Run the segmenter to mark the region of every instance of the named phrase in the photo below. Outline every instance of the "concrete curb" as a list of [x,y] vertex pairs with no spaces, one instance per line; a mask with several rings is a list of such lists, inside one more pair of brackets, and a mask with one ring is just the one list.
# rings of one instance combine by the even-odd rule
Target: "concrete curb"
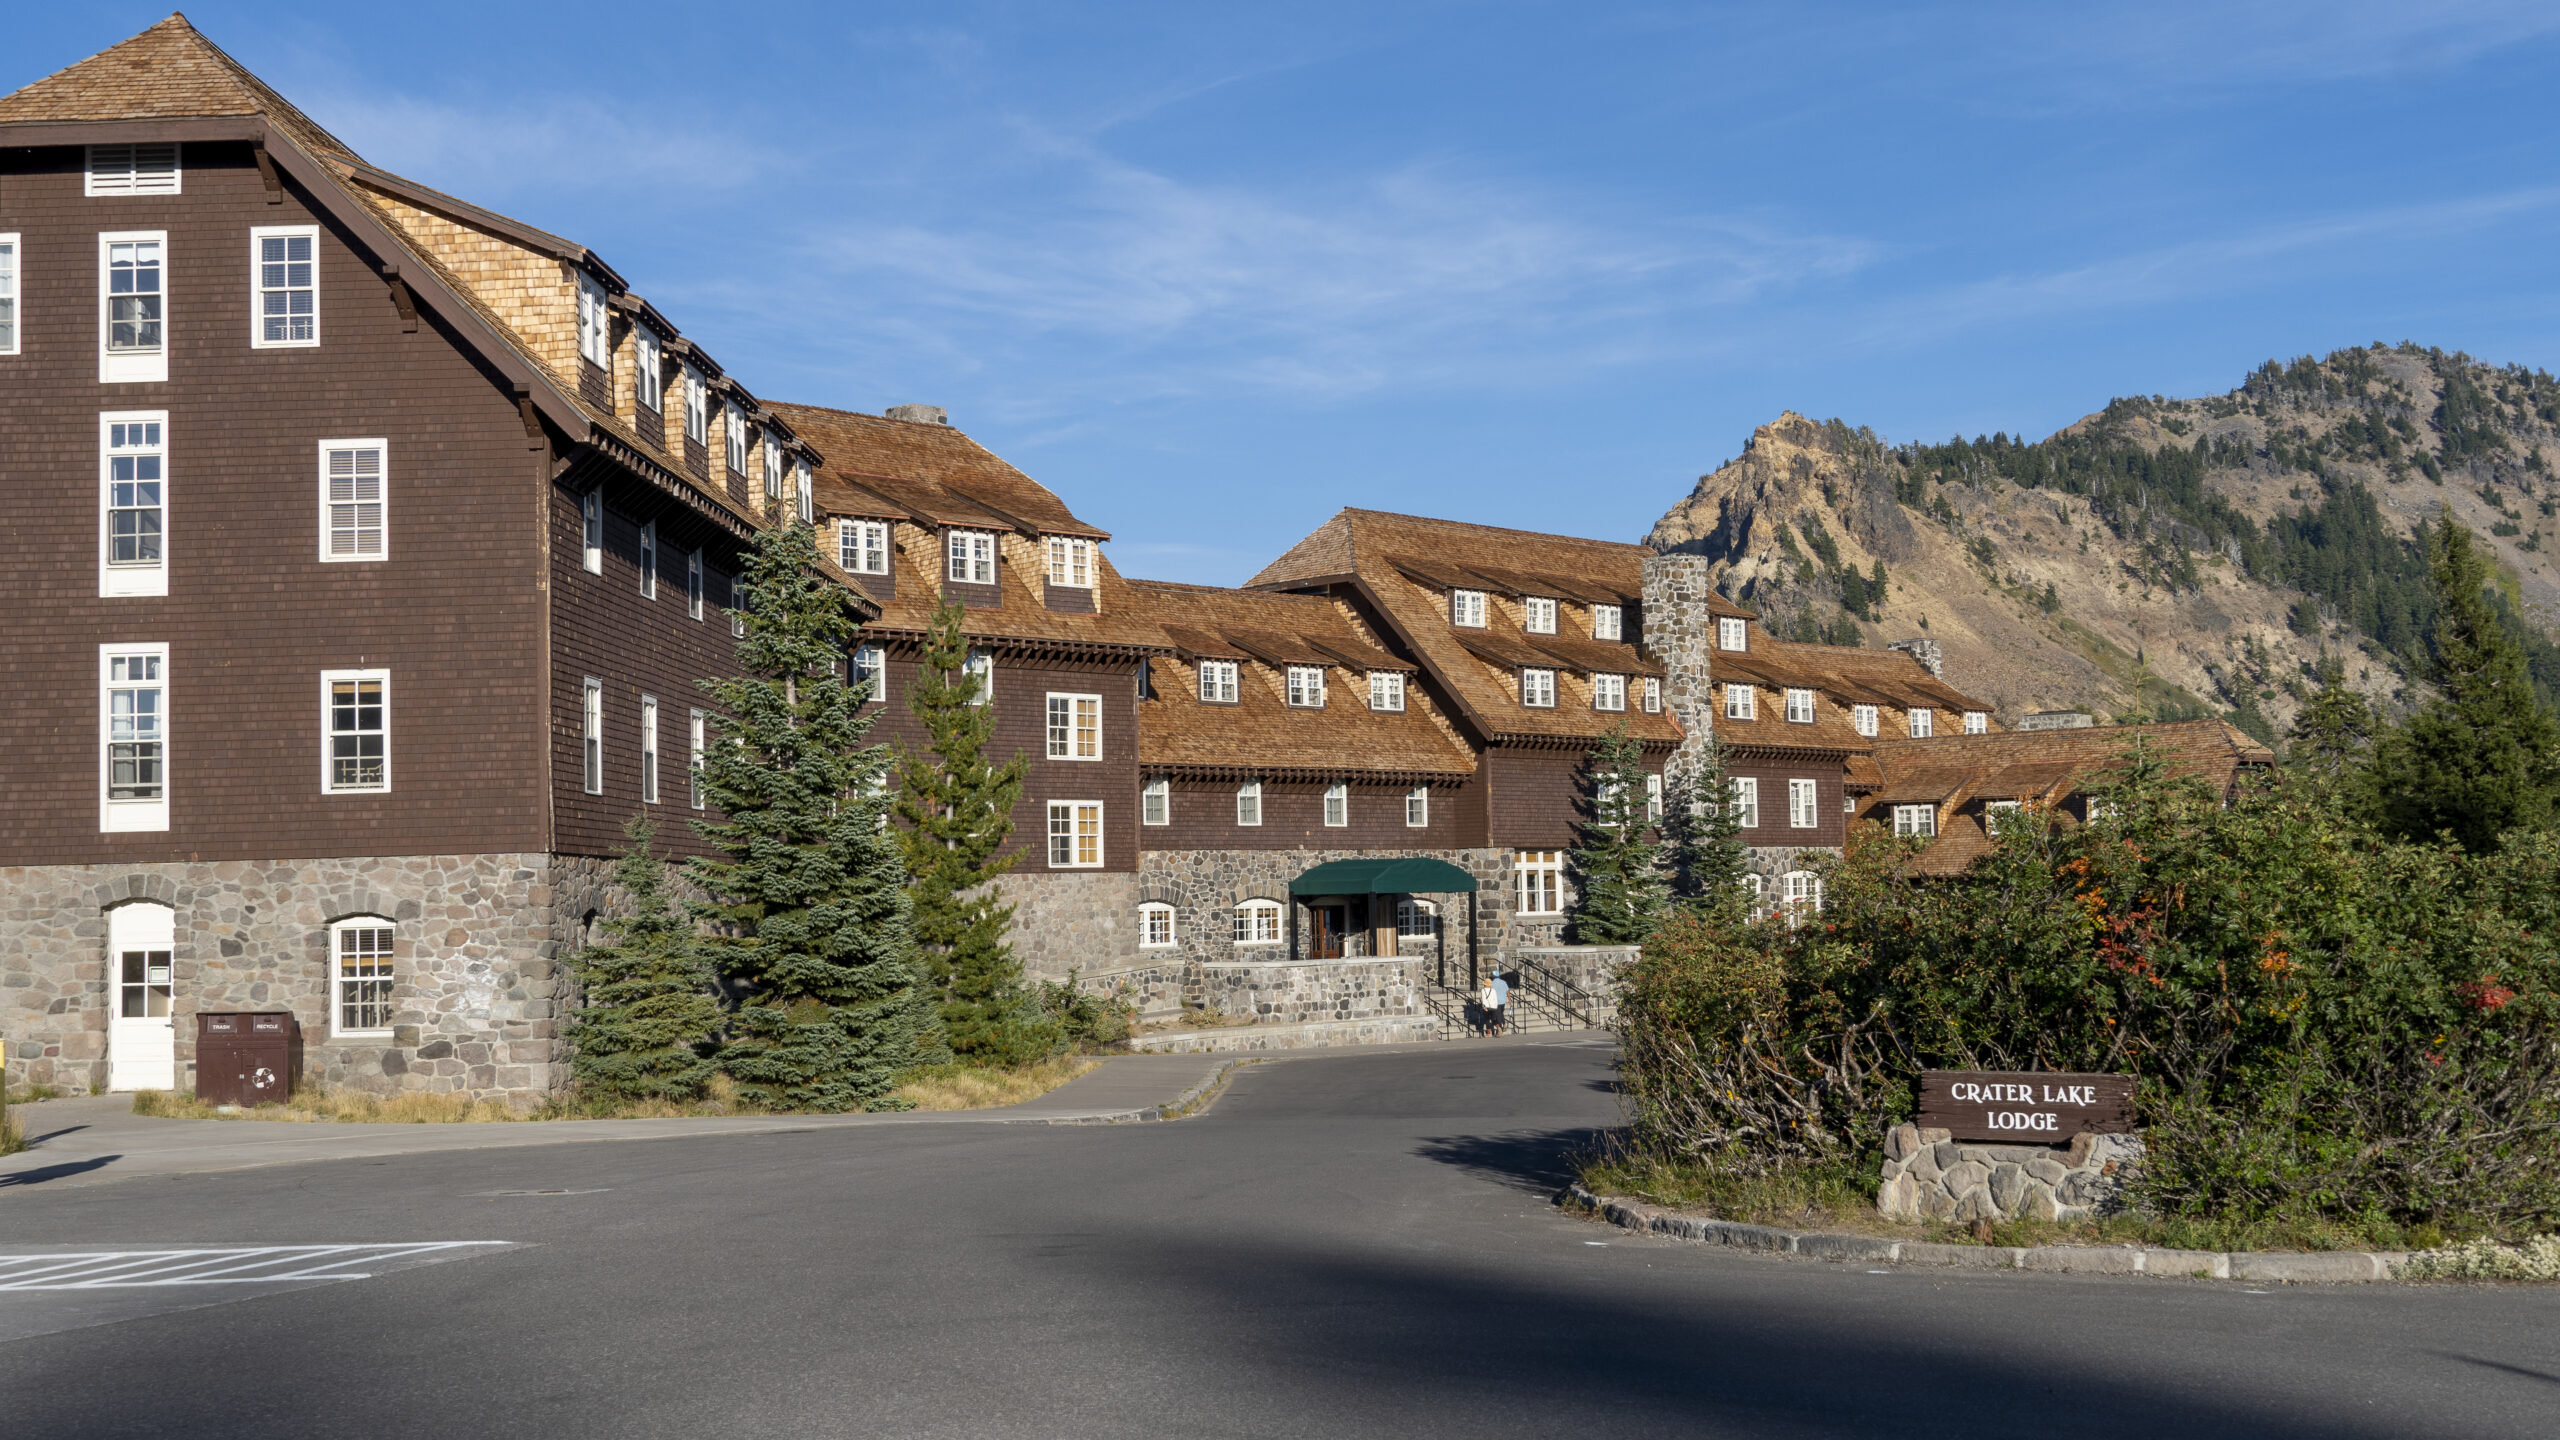
[[1146,1123],[1181,1119],[1205,1112],[1215,1101],[1234,1072],[1248,1065],[1260,1063],[1257,1059],[1241,1057],[1218,1065],[1213,1071],[1174,1099],[1163,1104],[1107,1114],[1049,1118],[1030,1116],[1000,1120],[994,1123],[1059,1126]]
[[1631,1232],[1734,1248],[1833,1260],[2074,1274],[2143,1274],[2185,1278],[2292,1283],[2364,1283],[2389,1280],[2407,1256],[2402,1252],[2229,1253],[2151,1248],[2078,1246],[2000,1247],[1911,1242],[1823,1232],[1802,1232],[1687,1216],[1631,1200],[1596,1195],[1577,1181],[1556,1198],[1560,1206],[1585,1210]]

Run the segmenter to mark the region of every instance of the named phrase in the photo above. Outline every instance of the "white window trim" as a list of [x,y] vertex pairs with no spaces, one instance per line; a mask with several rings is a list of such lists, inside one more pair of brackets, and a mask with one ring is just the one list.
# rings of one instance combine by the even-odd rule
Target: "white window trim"
[[655,696],[643,694],[641,698],[641,801],[648,804],[659,804],[660,788],[659,703]]
[[663,365],[663,343],[647,325],[634,325],[633,330],[635,363],[633,396],[636,409],[663,416],[664,404]]
[[1370,707],[1374,712],[1401,713],[1406,709],[1406,678],[1400,671],[1369,671]]
[[605,511],[601,487],[588,489],[581,497],[581,511],[583,566],[588,573],[601,576],[603,572],[603,545],[605,525]]
[[[253,349],[319,348],[322,331],[320,296],[320,273],[322,250],[318,225],[252,227],[250,231],[251,269],[250,344]],[[311,318],[312,338],[305,340],[267,340],[263,338],[264,305],[263,262],[261,256],[261,242],[266,238],[309,238],[312,243],[312,309]]]
[[1429,824],[1430,787],[1426,784],[1411,789],[1405,798],[1405,823],[1408,828],[1427,828]]
[[14,356],[21,353],[24,327],[24,248],[18,232],[0,232],[0,283],[0,301],[9,305],[6,337],[0,337],[0,356]]
[[[1236,825],[1241,828],[1259,828],[1263,823],[1263,787],[1261,782],[1250,782],[1238,786],[1236,793]],[[1251,801],[1252,819],[1245,818],[1247,801]]]
[[689,552],[687,564],[687,604],[689,618],[695,621],[705,620],[707,584],[703,551],[698,548]]
[[1748,829],[1759,829],[1760,808],[1757,777],[1732,777],[1730,783],[1737,828]]
[[723,462],[728,472],[744,477],[748,475],[749,447],[744,415],[741,409],[733,403],[723,402]]
[[1788,916],[1790,924],[1798,923],[1805,912],[1820,913],[1824,907],[1824,888],[1820,877],[1813,872],[1799,870],[1787,872],[1780,876],[1780,897],[1777,904]]
[[805,457],[795,457],[793,464],[794,490],[798,518],[802,524],[815,525],[815,515],[812,467]]
[[[319,513],[318,558],[324,563],[383,562],[389,559],[389,520],[392,467],[386,438],[341,438],[318,441],[316,467]],[[329,458],[332,450],[359,450],[368,448],[376,450],[381,456],[382,545],[378,553],[331,554],[330,546],[331,531]]]
[[[1104,867],[1107,830],[1103,802],[1087,800],[1052,800],[1047,803],[1049,827],[1046,838],[1048,842],[1049,869],[1099,869]],[[1091,809],[1095,829],[1093,837],[1093,858],[1085,860],[1074,859],[1081,836],[1076,827],[1081,823],[1077,811]],[[1056,857],[1057,824],[1062,811],[1068,820],[1069,859],[1061,863]]]
[[609,298],[602,284],[591,276],[581,273],[577,276],[579,306],[577,339],[579,354],[584,361],[595,365],[609,377],[612,369]]
[[1963,712],[1962,732],[1969,735],[1988,733],[1988,712],[1970,710]]
[[[1138,908],[1138,944],[1140,949],[1165,949],[1179,946],[1178,915],[1174,906],[1161,902],[1144,902]],[[1163,917],[1163,939],[1150,939],[1151,919],[1159,915]]]
[[1524,668],[1520,673],[1519,703],[1525,708],[1556,708],[1557,673],[1553,669]]
[[692,709],[689,718],[688,747],[688,784],[690,808],[700,811],[707,808],[704,779],[707,762],[707,713],[700,709]]
[[1643,713],[1656,714],[1661,712],[1662,705],[1661,692],[1661,680],[1657,677],[1645,677],[1643,681]]
[[1756,721],[1756,686],[1728,681],[1724,687],[1724,718],[1733,720]]
[[1815,692],[1809,688],[1789,687],[1784,691],[1785,707],[1785,718],[1789,723],[1810,724],[1815,722],[1816,710]]
[[1592,676],[1593,692],[1593,707],[1595,711],[1621,713],[1627,710],[1625,676],[1599,672]]
[[888,525],[878,521],[839,519],[838,524],[838,565],[849,575],[884,575],[889,573],[890,538]]
[[640,532],[640,594],[644,600],[654,601],[657,597],[658,548],[656,521],[644,523]]
[[391,979],[394,995],[397,991],[399,972],[399,926],[393,919],[376,915],[349,916],[332,922],[326,932],[329,955],[328,1019],[327,1031],[331,1040],[384,1040],[392,1037],[395,1029],[388,1025],[370,1028],[347,1028],[340,1024],[344,1013],[346,987],[350,982],[344,971],[341,935],[350,930],[388,930],[392,932]]
[[[996,542],[992,532],[953,529],[946,532],[945,549],[946,558],[945,575],[947,583],[978,585],[997,584]],[[982,580],[974,578],[982,560],[987,576]]]
[[1553,635],[1558,632],[1560,606],[1558,601],[1547,597],[1523,597],[1523,633]]
[[886,698],[886,649],[878,644],[858,644],[853,652],[852,672],[849,678],[853,683],[867,687],[863,703],[878,703]]
[[[1514,851],[1515,883],[1514,892],[1519,914],[1541,916],[1565,914],[1570,904],[1564,879],[1564,851]],[[1533,892],[1541,903],[1541,908],[1530,908]],[[1532,876],[1552,877],[1551,881],[1544,880],[1533,882]],[[1532,855],[1542,857],[1534,861],[1530,859]]]
[[[1048,692],[1044,709],[1044,730],[1049,760],[1082,763],[1099,763],[1104,757],[1104,721],[1102,698],[1099,694],[1067,692]],[[1091,707],[1093,754],[1075,754],[1082,739],[1084,727],[1080,723],[1088,703]],[[1068,725],[1063,743],[1051,722],[1061,701],[1067,704]]]
[[709,419],[710,409],[708,387],[700,371],[689,363],[682,363],[681,369],[685,401],[685,438],[708,449]]
[[[172,436],[168,411],[102,411],[99,420],[98,557],[101,598],[167,596],[171,554],[172,465],[170,452]],[[161,426],[160,461],[160,559],[153,565],[114,566],[110,562],[113,470],[112,425],[155,424]]]
[[1873,738],[1878,736],[1880,728],[1878,706],[1871,704],[1858,704],[1853,707],[1853,726],[1858,734],[1865,737]]
[[[1617,605],[1597,604],[1592,607],[1592,639],[1615,642],[1623,640],[1623,608]],[[1604,616],[1607,621],[1606,626],[1602,624]]]
[[[1089,539],[1053,536],[1047,539],[1045,549],[1048,584],[1067,588],[1094,589],[1097,583],[1095,547]],[[1072,577],[1080,568],[1085,578],[1081,580]]]
[[[169,645],[164,642],[99,645],[97,704],[98,709],[100,829],[102,833],[164,832],[170,829],[171,798],[174,787],[173,732],[174,689]],[[111,690],[110,661],[117,657],[151,656],[159,659],[159,718],[161,795],[153,800],[110,800],[111,779],[112,712],[107,693]]]
[[[172,257],[167,231],[105,231],[98,235],[97,292],[99,379],[101,384],[154,383],[168,379],[168,354],[173,335]],[[113,244],[157,242],[160,247],[160,344],[155,350],[111,352],[108,347],[111,325],[112,298],[109,285],[109,261]]]
[[1717,649],[1732,653],[1747,653],[1748,622],[1736,617],[1720,617],[1718,621]]
[[1347,784],[1337,783],[1326,787],[1323,798],[1323,825],[1329,828],[1343,828],[1349,825]]
[[1790,779],[1788,783],[1790,828],[1803,829],[1817,828],[1819,824],[1818,799],[1818,783],[1811,779]]
[[[1220,704],[1240,704],[1240,663],[1232,660],[1203,659],[1199,662],[1197,676],[1199,697],[1203,703]],[[1221,678],[1224,683],[1213,686],[1210,681],[1213,674]]]
[[583,683],[582,706],[582,779],[584,793],[598,795],[603,793],[604,750],[603,731],[603,683],[595,677],[585,677]]
[[1899,836],[1917,836],[1928,839],[1937,835],[1936,806],[1927,804],[1896,804],[1892,809],[1893,833]]
[[1142,788],[1141,823],[1148,826],[1165,826],[1171,823],[1171,795],[1169,778],[1160,776],[1146,780]]
[[1934,738],[1934,711],[1928,707],[1921,707],[1908,711],[1906,723],[1909,738]]
[[108,198],[141,195],[182,195],[185,166],[182,143],[168,142],[172,158],[168,188],[141,188],[137,183],[100,189],[97,182],[99,151],[126,151],[128,163],[127,174],[135,174],[138,168],[139,151],[144,148],[157,148],[157,143],[135,144],[93,144],[84,148],[84,198]]
[[[320,792],[324,795],[359,794],[390,794],[393,788],[392,717],[393,692],[390,670],[378,669],[323,670],[319,676],[320,718]],[[380,785],[339,787],[333,783],[332,742],[336,733],[333,728],[333,683],[361,681],[380,682],[382,698],[383,779]]]
[[1451,595],[1451,624],[1463,628],[1487,628],[1489,607],[1485,592],[1469,590],[1452,590]]
[[[1277,946],[1284,943],[1286,938],[1285,916],[1281,904],[1267,899],[1255,898],[1240,902],[1233,909],[1234,929],[1242,931],[1253,938],[1234,938],[1231,943],[1237,947]],[[1247,916],[1271,915],[1270,934],[1266,937],[1260,933],[1263,927],[1259,920]]]
[[[1327,691],[1326,667],[1319,665],[1288,665],[1284,679],[1284,699],[1291,708],[1323,709],[1326,705]],[[1301,699],[1300,695],[1312,695],[1312,702]],[[1307,684],[1301,689],[1302,678]]]
[[1648,772],[1646,779],[1646,819],[1649,824],[1658,824],[1664,817],[1664,779],[1660,772]]

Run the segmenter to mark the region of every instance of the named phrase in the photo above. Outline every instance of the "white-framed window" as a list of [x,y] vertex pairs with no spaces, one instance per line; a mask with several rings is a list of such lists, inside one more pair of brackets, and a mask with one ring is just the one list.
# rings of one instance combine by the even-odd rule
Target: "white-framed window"
[[1054,760],[1097,761],[1101,760],[1101,696],[1052,692],[1047,695],[1046,714],[1047,758]]
[[318,346],[320,339],[316,276],[318,239],[317,226],[253,227],[250,232],[253,297],[252,348],[290,348]]
[[655,697],[644,694],[641,698],[641,775],[640,798],[645,803],[654,804],[659,802],[658,760],[659,756],[659,703]]
[[1406,896],[1398,901],[1395,912],[1398,953],[1427,954],[1427,947],[1439,934],[1437,906],[1433,902]]
[[1170,782],[1167,777],[1157,776],[1147,780],[1142,789],[1142,825],[1162,826],[1170,824]]
[[706,579],[703,552],[698,548],[689,552],[687,560],[687,607],[689,618],[696,621],[704,620],[706,611]]
[[1816,828],[1818,824],[1818,789],[1816,780],[1805,778],[1788,779],[1790,828]]
[[862,643],[853,650],[851,679],[856,685],[868,687],[865,693],[866,702],[875,702],[884,699],[886,694],[885,651],[880,645]]
[[1899,836],[1933,836],[1937,833],[1936,806],[1928,804],[1897,804],[1892,809],[1893,833]]
[[1725,651],[1740,652],[1747,650],[1747,622],[1741,618],[1729,617],[1719,617],[1717,624],[1718,648]]
[[1523,628],[1526,633],[1557,634],[1557,600],[1545,597],[1525,597],[1523,603]]
[[783,453],[778,434],[769,427],[759,432],[759,444],[764,495],[769,503],[780,501],[784,493],[783,486],[784,476]]
[[1988,733],[1988,716],[1986,712],[1971,710],[1963,712],[1962,733],[1969,735]]
[[688,741],[689,802],[691,809],[700,810],[707,808],[705,788],[705,770],[707,762],[707,713],[699,708],[690,711]]
[[741,580],[733,578],[730,582],[730,606],[728,607],[732,639],[744,639],[747,629],[747,619],[752,603],[752,588]]
[[680,366],[684,397],[684,434],[689,441],[708,447],[709,393],[707,384],[701,372],[689,363]]
[[1456,590],[1451,592],[1451,617],[1453,625],[1469,628],[1485,628],[1487,624],[1486,615],[1486,597],[1483,592],[1471,590]]
[[1759,903],[1765,892],[1765,878],[1757,873],[1745,873],[1740,879],[1750,899],[1752,912],[1755,917],[1760,913]]
[[727,470],[743,477],[748,469],[748,444],[747,427],[742,409],[733,403],[723,405],[724,453]]
[[1911,709],[1908,716],[1908,733],[1911,738],[1928,738],[1934,735],[1934,712],[1927,707]]
[[1411,788],[1405,798],[1405,823],[1410,828],[1426,828],[1429,824],[1430,789],[1427,784]]
[[2094,824],[2111,817],[2117,812],[2117,807],[2114,803],[2094,796],[2083,799],[2083,813],[2084,823]]
[[1626,708],[1626,676],[1602,673],[1592,675],[1593,708],[1598,711],[1623,712]]
[[166,277],[167,243],[165,231],[109,232],[100,235],[100,383],[143,383],[167,380],[166,328],[168,323]]
[[1997,835],[2003,825],[2012,823],[2023,815],[2024,809],[2022,802],[2012,799],[1987,801],[1984,807],[1986,829]]
[[583,567],[588,573],[598,575],[603,573],[604,521],[604,504],[601,488],[587,490],[581,497]]
[[591,276],[582,273],[578,277],[578,350],[583,359],[610,373],[612,360],[610,337],[610,312],[607,294],[602,284]]
[[1046,539],[1048,584],[1077,588],[1091,588],[1095,585],[1094,546],[1090,540],[1055,536]]
[[1562,914],[1564,910],[1564,851],[1516,851],[1515,860],[1519,913],[1526,915]]
[[652,520],[641,527],[639,556],[640,592],[643,598],[654,601],[657,588],[658,553],[656,524]]
[[375,669],[325,671],[320,675],[323,728],[321,789],[324,794],[391,791],[389,756],[389,671]]
[[1736,825],[1740,828],[1755,829],[1759,827],[1759,798],[1757,777],[1731,777],[1730,783]]
[[848,573],[860,575],[885,575],[889,573],[889,525],[880,521],[838,520],[839,566]]
[[1279,944],[1282,940],[1282,907],[1276,902],[1265,899],[1252,899],[1237,905],[1233,912],[1233,943],[1240,946]]
[[1405,701],[1406,678],[1401,672],[1387,671],[1369,671],[1368,675],[1369,689],[1369,706],[1374,711],[1401,712],[1406,708]]
[[1199,697],[1203,702],[1232,704],[1238,701],[1239,665],[1236,661],[1203,659],[1198,664],[1198,685]]
[[1524,707],[1539,708],[1553,708],[1556,703],[1555,672],[1550,669],[1524,668],[1520,673],[1520,702]]
[[1664,785],[1662,774],[1649,772],[1647,776],[1646,820],[1650,823],[1660,823],[1664,814]]
[[1661,680],[1657,677],[1646,677],[1643,682],[1643,709],[1646,714],[1657,714],[1661,712]]
[[1323,795],[1323,822],[1325,826],[1339,828],[1348,826],[1348,784],[1337,783],[1327,787]]
[[1750,685],[1727,682],[1724,686],[1724,716],[1730,720],[1756,720],[1756,688]]
[[1174,946],[1177,942],[1175,910],[1173,906],[1159,902],[1147,902],[1138,907],[1140,948],[1166,948]]
[[84,196],[91,197],[126,195],[172,195],[182,193],[181,150],[176,143],[91,145],[87,148]]
[[19,354],[17,297],[19,292],[20,260],[20,236],[16,233],[0,233],[0,356]]
[[947,578],[953,583],[996,584],[995,540],[992,534],[984,532],[953,530],[947,533]]
[[1855,794],[1844,790],[1842,810],[1844,815],[1855,815],[1858,808],[1858,802]]
[[1050,868],[1099,868],[1104,863],[1103,808],[1101,802],[1071,801],[1048,802],[1048,855]]
[[582,729],[583,789],[587,794],[601,794],[603,790],[603,720],[604,706],[602,681],[588,676],[583,682]]
[[332,962],[330,1035],[334,1039],[386,1039],[392,1034],[397,924],[380,916],[364,916],[335,921],[329,927]]
[[1326,696],[1326,674],[1324,666],[1292,665],[1286,669],[1286,701],[1289,706],[1301,708],[1323,708]]
[[103,832],[165,831],[169,829],[169,648],[164,642],[100,646],[101,791]]
[[321,516],[320,560],[331,563],[387,560],[387,441],[375,438],[319,441],[319,481]]
[[1781,875],[1779,905],[1791,923],[1798,923],[1804,915],[1821,911],[1824,903],[1823,886],[1820,877],[1812,872],[1799,870]]
[[167,411],[109,412],[100,416],[101,472],[100,552],[100,596],[165,596],[169,591],[166,546],[167,510]]
[[1879,734],[1879,708],[1872,704],[1858,704],[1853,707],[1853,725],[1858,735],[1873,738]]
[[1614,604],[1597,604],[1591,607],[1592,623],[1592,636],[1595,640],[1618,641],[1623,638],[1623,616],[1622,607]]
[[812,467],[806,457],[796,457],[793,463],[794,490],[798,518],[801,523],[814,525],[815,515]]
[[1815,692],[1810,688],[1789,687],[1784,691],[1785,720],[1790,723],[1809,724],[1815,721]]
[[663,373],[663,350],[658,337],[646,325],[634,326],[634,344],[635,356],[633,398],[638,409],[654,413],[662,413],[664,396]]
[[963,673],[975,677],[978,684],[970,702],[973,706],[989,704],[993,697],[993,686],[995,667],[992,652],[981,649],[972,649],[963,661]]
[[1236,824],[1240,827],[1259,827],[1262,823],[1262,785],[1258,782],[1249,782],[1239,786],[1236,792]]

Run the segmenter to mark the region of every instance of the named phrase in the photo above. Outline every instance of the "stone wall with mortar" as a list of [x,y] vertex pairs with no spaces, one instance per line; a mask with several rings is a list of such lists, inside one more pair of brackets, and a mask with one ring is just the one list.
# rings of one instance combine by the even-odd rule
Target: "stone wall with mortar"
[[1879,1211],[1890,1217],[1957,1221],[2030,1219],[2072,1222],[2121,1210],[2124,1190],[2135,1174],[2144,1148],[2138,1136],[2080,1134],[2065,1146],[2021,1145],[1953,1141],[1948,1130],[1903,1124],[1889,1130],[1877,1202]]
[[1026,868],[1038,855],[1026,855],[1024,867],[995,881],[1015,911],[1009,939],[1028,979],[1064,981],[1072,971],[1083,977],[1140,966],[1156,953],[1138,949],[1137,912],[1140,877],[1125,872],[1049,871]]
[[1685,737],[1663,768],[1667,791],[1681,793],[1713,736],[1712,653],[1714,622],[1708,598],[1714,591],[1714,566],[1705,556],[1690,554],[1650,555],[1642,563],[1641,642],[1644,650],[1664,669],[1663,694],[1665,709],[1683,726]]

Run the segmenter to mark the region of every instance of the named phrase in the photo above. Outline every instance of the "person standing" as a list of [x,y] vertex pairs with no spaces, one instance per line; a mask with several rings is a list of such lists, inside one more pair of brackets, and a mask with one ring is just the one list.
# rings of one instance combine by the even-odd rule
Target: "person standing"
[[1490,1036],[1502,1033],[1509,990],[1509,986],[1500,972],[1496,970],[1487,982],[1479,998],[1479,1006],[1484,1018],[1484,1034]]

